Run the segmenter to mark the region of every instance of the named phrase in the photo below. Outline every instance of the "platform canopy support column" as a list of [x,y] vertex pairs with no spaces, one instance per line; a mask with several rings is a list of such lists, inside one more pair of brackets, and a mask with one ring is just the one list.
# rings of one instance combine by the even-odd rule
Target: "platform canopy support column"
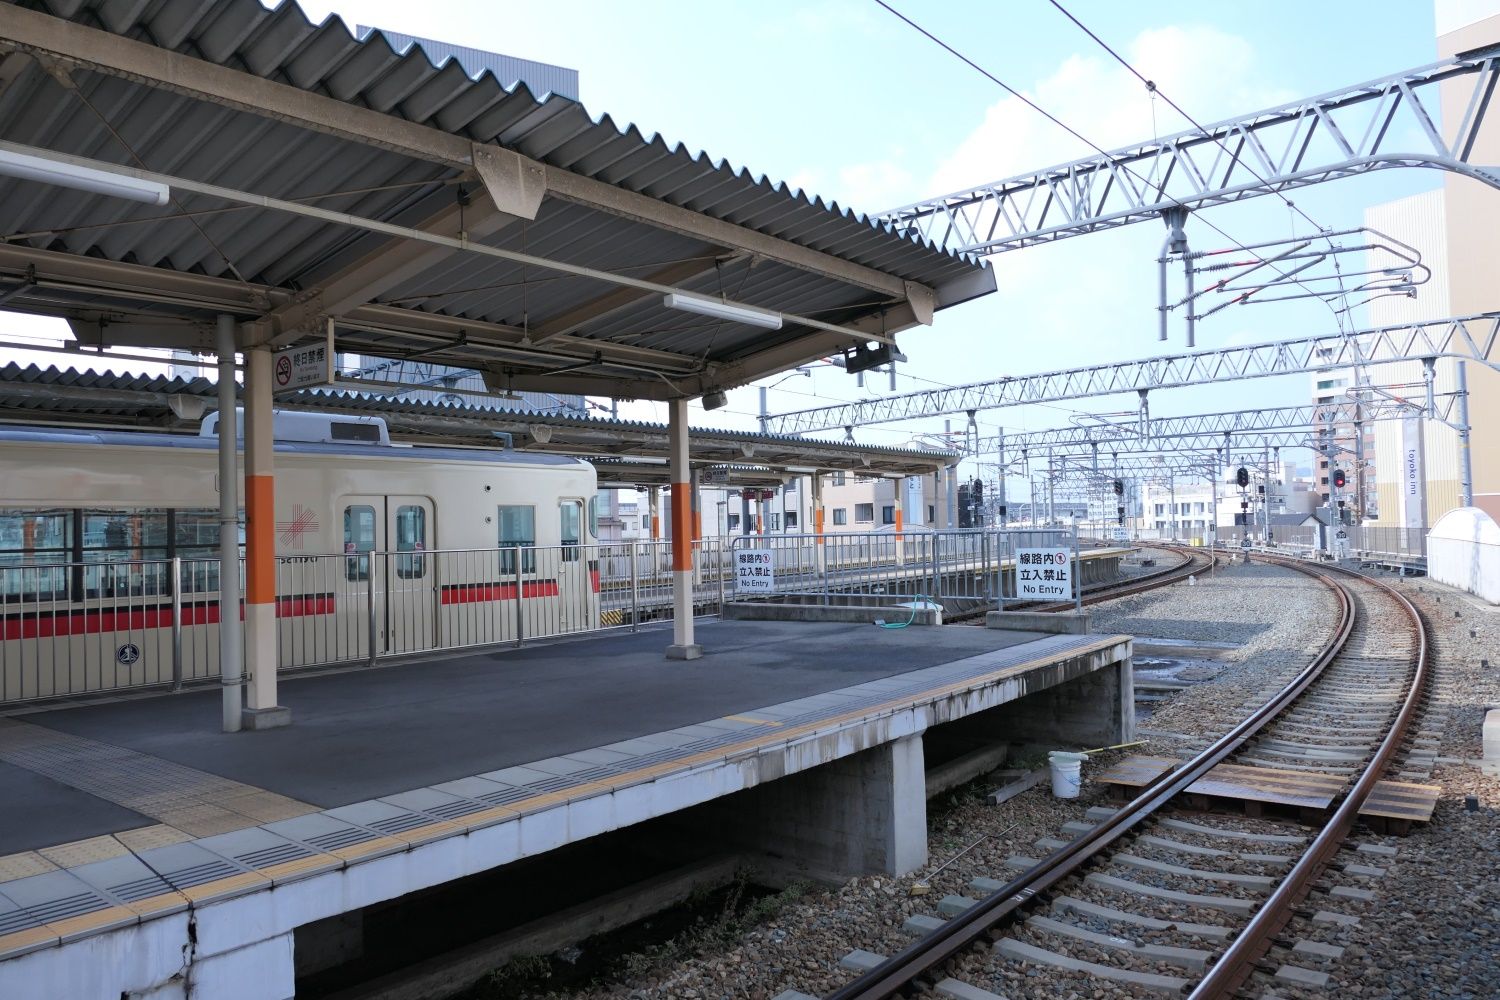
[[666,658],[688,660],[702,656],[702,647],[694,642],[693,595],[692,494],[690,482],[689,452],[688,402],[685,398],[670,402],[669,435],[672,516],[671,521],[671,543],[673,578],[673,643],[666,650]]
[[242,726],[247,729],[264,729],[287,725],[290,721],[289,710],[277,704],[278,651],[277,647],[274,477],[273,386],[272,351],[263,347],[247,351],[244,428],[246,535],[246,578],[244,616],[248,686]]
[[235,321],[231,315],[219,315],[217,324],[218,398],[219,408],[218,439],[220,510],[219,522],[220,558],[220,603],[219,654],[221,671],[223,719],[222,728],[225,733],[239,732],[241,726],[243,669],[240,615],[229,612],[240,605],[238,493],[239,476],[237,467],[238,427],[236,396],[235,341]]

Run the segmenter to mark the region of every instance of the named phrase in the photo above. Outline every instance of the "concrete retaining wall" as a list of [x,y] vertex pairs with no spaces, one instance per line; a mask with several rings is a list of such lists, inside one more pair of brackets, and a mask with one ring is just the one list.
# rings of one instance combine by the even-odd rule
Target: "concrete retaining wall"
[[1484,512],[1476,508],[1457,508],[1444,515],[1428,534],[1427,555],[1427,571],[1430,578],[1476,595],[1493,604],[1500,604],[1500,527]]
[[890,623],[903,623],[910,618],[913,625],[942,625],[942,612],[936,609],[914,611],[909,608],[891,607],[827,606],[807,604],[744,602],[726,603],[721,616],[727,620],[871,623],[881,620]]

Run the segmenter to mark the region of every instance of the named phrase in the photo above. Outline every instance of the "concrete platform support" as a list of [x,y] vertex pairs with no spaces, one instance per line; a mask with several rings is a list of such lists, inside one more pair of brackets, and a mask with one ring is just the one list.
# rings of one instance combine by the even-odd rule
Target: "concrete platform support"
[[1043,745],[1050,749],[1090,749],[1132,741],[1135,737],[1135,724],[1132,659],[1127,658],[1067,682],[1035,692],[983,714],[997,737],[1013,743],[1029,743]]
[[125,997],[136,1000],[187,1000],[188,995],[182,971],[188,958],[189,918],[185,911],[107,934],[70,943],[64,956],[64,948],[47,948],[0,963],[0,998],[110,998]]
[[213,997],[217,1000],[288,1000],[295,996],[294,937],[292,933],[285,933],[242,948],[215,955],[196,958],[191,967],[192,984],[187,996],[188,1000]]
[[721,821],[727,834],[748,849],[773,854],[814,875],[907,874],[927,863],[926,790],[922,736],[909,736],[760,786],[724,803]]
[[669,436],[671,491],[671,542],[673,578],[673,643],[665,650],[668,659],[690,660],[701,657],[703,650],[694,640],[693,601],[693,571],[694,565],[692,497],[688,456],[688,402],[685,398],[670,402]]
[[1089,612],[1057,612],[998,611],[987,613],[985,623],[987,628],[1055,634],[1089,634]]

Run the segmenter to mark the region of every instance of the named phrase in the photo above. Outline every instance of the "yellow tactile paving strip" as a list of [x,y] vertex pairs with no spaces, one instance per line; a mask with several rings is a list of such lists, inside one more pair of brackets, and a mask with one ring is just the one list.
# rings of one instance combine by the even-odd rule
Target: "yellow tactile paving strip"
[[[821,718],[665,762],[641,767],[601,781],[576,785],[560,791],[544,793],[451,820],[444,820],[376,839],[262,867],[123,906],[115,905],[74,918],[0,934],[0,954],[51,942],[87,928],[106,928],[129,916],[139,917],[183,903],[327,869],[334,857],[346,864],[370,855],[403,848],[506,820],[580,798],[584,798],[762,749],[768,745],[786,743],[828,728],[929,702],[999,682],[1037,668],[1072,661],[1128,640],[1126,636],[1107,636],[1034,658]],[[44,744],[53,738],[76,739],[41,727],[0,719],[0,759],[28,767],[11,756],[29,740]],[[164,769],[208,778],[220,802],[225,797],[222,784],[257,793],[263,791],[172,764]],[[112,836],[62,846],[83,855],[114,849],[102,841],[113,840],[122,851],[127,846]],[[192,833],[174,824],[171,828],[151,827],[131,832],[145,838],[165,838]],[[102,744],[93,744],[105,753],[130,755],[155,765],[167,764],[159,759]],[[0,864],[34,864],[29,854],[0,859]],[[305,813],[318,811],[315,807],[274,795]],[[168,796],[156,804],[166,811],[175,798]],[[41,732],[16,732],[11,725]],[[33,852],[37,859],[49,864],[40,852]],[[88,792],[93,788],[65,781]]]
[[316,812],[318,807],[262,789],[117,746],[72,735],[14,719],[0,719],[0,760],[141,813],[190,837],[204,837]]

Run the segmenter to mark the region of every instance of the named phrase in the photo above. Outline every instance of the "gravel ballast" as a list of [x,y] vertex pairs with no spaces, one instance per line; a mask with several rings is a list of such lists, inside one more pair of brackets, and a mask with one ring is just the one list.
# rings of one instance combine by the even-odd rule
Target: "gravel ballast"
[[[1311,989],[1268,979],[1255,985],[1289,1000],[1335,997],[1399,1000],[1500,997],[1500,812],[1500,781],[1479,771],[1480,729],[1485,708],[1500,706],[1500,610],[1424,580],[1396,584],[1424,611],[1436,644],[1433,697],[1426,726],[1442,731],[1432,783],[1442,786],[1435,822],[1402,839],[1361,833],[1353,841],[1371,850],[1341,855],[1344,872],[1330,872],[1283,937],[1343,949],[1336,959],[1297,955],[1296,963],[1331,976],[1326,988]],[[975,876],[1008,879],[1007,857],[1041,855],[1036,840],[1062,837],[1064,823],[1083,821],[1088,807],[1105,804],[1103,789],[1086,777],[1111,762],[1107,755],[1086,764],[1083,794],[1076,800],[1056,800],[1045,783],[997,806],[986,800],[982,781],[930,805],[929,854],[934,868],[979,839],[980,843],[931,880],[930,894],[910,896],[913,878],[859,877],[833,889],[811,889],[767,911],[766,920],[685,959],[682,946],[626,957],[616,978],[574,991],[507,992],[508,996],[580,1000],[682,998],[769,1000],[788,988],[822,996],[854,978],[838,961],[855,948],[890,956],[914,940],[901,926],[911,917],[936,915],[945,895],[978,895],[968,884]],[[1148,744],[1127,752],[1186,756],[1234,724],[1248,707],[1304,666],[1328,638],[1335,602],[1326,587],[1301,573],[1263,564],[1240,564],[1170,588],[1093,607],[1094,632],[1130,632],[1144,641],[1237,643],[1213,657],[1217,675],[1164,701],[1145,726]],[[1104,1000],[1158,995],[1144,988],[1009,960],[985,949],[956,960],[950,974],[1011,997]],[[1358,917],[1358,923],[1315,923],[1305,917],[1318,910]],[[1104,906],[1121,902],[1087,884],[1070,891]],[[1330,892],[1340,887],[1368,890],[1368,902]],[[1278,949],[1270,964],[1293,961],[1292,953]],[[1226,819],[1205,815],[1191,820],[1212,826]],[[1465,810],[1465,795],[1478,796],[1478,811]],[[1106,954],[1075,947],[1075,953],[1103,960]],[[1145,931],[1140,941],[1171,936]]]

